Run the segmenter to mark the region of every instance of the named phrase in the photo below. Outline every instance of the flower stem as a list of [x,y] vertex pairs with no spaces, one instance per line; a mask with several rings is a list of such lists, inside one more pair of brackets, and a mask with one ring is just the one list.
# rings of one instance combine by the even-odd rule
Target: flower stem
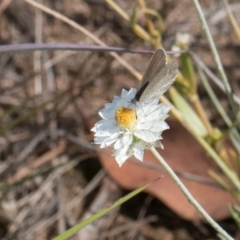
[[166,162],[160,155],[153,146],[150,150],[157,159],[159,162],[165,169],[169,174],[180,189],[186,197],[190,204],[192,204],[197,210],[206,220],[219,234],[225,237],[225,239],[229,240],[233,240],[233,238],[223,229],[214,221],[211,217],[201,206],[194,198],[188,190],[174,172],[171,168]]
[[201,7],[199,1],[200,0],[192,0],[193,3],[195,7],[200,21],[202,26],[202,28],[205,34],[210,48],[216,64],[217,66],[218,71],[221,77],[223,83],[225,87],[226,93],[228,97],[230,105],[231,105],[234,115],[237,116],[238,109],[236,104],[233,98],[233,94],[232,89],[230,85],[224,70],[215,44],[208,25]]

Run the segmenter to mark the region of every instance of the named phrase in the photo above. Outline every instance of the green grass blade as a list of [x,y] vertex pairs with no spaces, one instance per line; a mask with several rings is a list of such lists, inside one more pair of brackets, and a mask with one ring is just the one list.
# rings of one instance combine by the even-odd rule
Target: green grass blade
[[181,112],[184,119],[189,127],[190,128],[191,128],[193,132],[199,136],[204,137],[207,135],[207,131],[204,125],[201,120],[193,109],[189,104],[179,93],[176,89],[172,88],[171,88],[169,92],[172,100],[173,101],[176,108]]
[[0,122],[6,117],[10,115],[15,113],[16,112],[20,111],[20,110],[25,108],[27,105],[29,100],[25,100],[24,102],[17,106],[14,106],[9,109],[5,111],[4,112],[0,117]]
[[210,97],[216,108],[223,119],[230,129],[230,133],[229,134],[232,141],[236,149],[240,152],[240,137],[238,131],[233,126],[233,124],[216,96],[207,80],[207,79],[204,73],[201,69],[202,68],[198,67],[199,74],[204,86]]
[[232,89],[225,72],[217,50],[217,48],[214,41],[210,31],[210,29],[205,18],[203,11],[199,2],[199,0],[192,0],[193,3],[196,9],[200,22],[201,22],[202,28],[205,33],[208,43],[214,59],[217,66],[218,71],[223,83],[225,87],[226,93],[227,94],[230,105],[232,108],[234,115],[237,116],[238,108],[238,107],[233,97],[233,93]]
[[115,208],[119,206],[130,199],[136,195],[141,192],[153,183],[158,180],[158,179],[148,184],[133,191],[127,195],[121,198],[109,207],[106,208],[101,210],[97,213],[90,217],[84,220],[78,224],[74,226],[73,227],[62,234],[53,239],[54,240],[64,240],[69,238],[75,234],[80,230],[94,221],[98,219],[106,214]]

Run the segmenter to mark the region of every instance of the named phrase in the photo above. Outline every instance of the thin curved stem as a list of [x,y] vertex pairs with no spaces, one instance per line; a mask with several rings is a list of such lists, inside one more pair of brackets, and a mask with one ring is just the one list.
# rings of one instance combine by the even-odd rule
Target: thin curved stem
[[225,239],[229,240],[233,240],[233,238],[223,229],[214,221],[211,217],[202,207],[194,198],[191,194],[178,177],[171,168],[166,162],[160,155],[153,146],[150,150],[157,159],[159,162],[165,169],[169,174],[180,189],[186,197],[190,204],[192,204],[197,210],[206,220],[219,234],[225,237]]
[[218,71],[221,77],[223,83],[225,87],[228,98],[233,111],[234,115],[237,116],[237,112],[238,110],[235,102],[233,98],[233,94],[232,89],[230,85],[222,65],[218,52],[210,31],[209,27],[207,23],[203,12],[199,2],[198,0],[192,0],[194,4],[202,26],[202,28],[205,34],[210,48],[216,64],[217,66]]

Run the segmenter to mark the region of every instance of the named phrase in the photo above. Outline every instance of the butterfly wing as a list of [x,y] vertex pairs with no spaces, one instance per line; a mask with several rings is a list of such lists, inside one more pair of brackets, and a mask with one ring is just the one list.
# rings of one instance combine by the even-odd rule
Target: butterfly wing
[[151,58],[147,68],[142,78],[141,82],[141,86],[135,97],[135,98],[138,102],[139,100],[141,97],[141,96],[148,85],[155,77],[159,72],[165,66],[166,62],[166,55],[164,50],[162,49],[158,49]]
[[[177,76],[178,67],[177,62],[173,61],[168,63],[166,63],[166,59],[164,51],[164,56],[160,53],[156,52],[157,56],[158,57],[154,58],[155,54],[151,60],[160,61],[156,63],[156,62],[152,63],[150,62],[147,70],[149,70],[153,72],[149,72],[150,76],[147,81],[146,80],[142,88],[140,88],[139,93],[142,89],[141,95],[139,96],[139,100],[140,102],[154,97],[158,97],[165,93],[168,90],[175,80]],[[151,68],[149,68],[150,65]]]

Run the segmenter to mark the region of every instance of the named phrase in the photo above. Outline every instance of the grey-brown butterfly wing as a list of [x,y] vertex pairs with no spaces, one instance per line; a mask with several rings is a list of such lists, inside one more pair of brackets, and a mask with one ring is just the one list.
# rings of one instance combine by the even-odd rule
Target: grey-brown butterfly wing
[[150,73],[151,78],[149,78],[150,80],[139,98],[139,102],[155,97],[158,97],[165,93],[168,90],[175,80],[177,76],[178,67],[177,62],[173,61],[168,63],[165,62],[164,66],[162,66],[162,62],[160,63],[158,69],[156,66],[154,69],[154,74]]
[[166,62],[166,55],[164,50],[162,49],[158,49],[151,58],[149,62],[148,66],[142,78],[141,82],[141,86],[143,86],[147,81],[151,81],[154,76],[158,73],[161,68],[165,66]]
[[135,97],[135,100],[139,102],[140,98],[150,82],[152,81],[159,72],[166,64],[166,55],[164,50],[162,49],[158,49],[151,58],[147,68],[142,78],[141,82],[141,86]]

